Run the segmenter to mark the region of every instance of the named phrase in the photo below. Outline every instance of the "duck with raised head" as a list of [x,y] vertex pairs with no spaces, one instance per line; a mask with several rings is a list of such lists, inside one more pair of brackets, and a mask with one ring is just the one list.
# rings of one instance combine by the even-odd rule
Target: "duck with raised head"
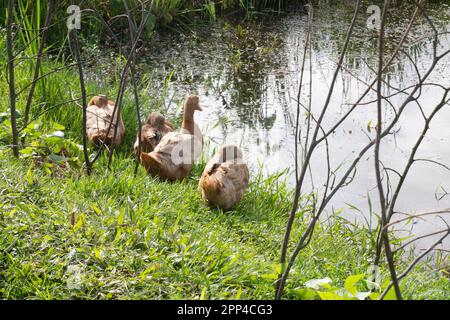
[[249,170],[243,159],[243,152],[235,145],[224,145],[219,150],[206,166],[199,182],[199,189],[202,193],[202,197],[210,206],[219,207],[226,211],[230,210],[240,202],[248,186],[249,180]]
[[183,122],[180,132],[170,132],[166,134],[152,152],[148,153],[144,152],[141,153],[141,161],[148,173],[152,176],[171,181],[182,180],[187,176],[195,162],[201,154],[203,145],[203,140],[201,132],[194,120],[194,115],[195,111],[203,111],[199,104],[199,97],[194,95],[189,95],[185,102],[183,112]]
[[[122,142],[125,132],[124,123],[116,110],[115,121],[112,121],[113,112],[115,106],[114,102],[110,100],[104,95],[99,95],[94,97],[88,102],[87,113],[87,132],[88,138],[94,145],[98,147],[104,144],[107,146],[118,145]],[[108,129],[111,122],[113,122],[110,129],[108,134]],[[117,124],[117,132],[115,135],[115,127]]]
[[[148,117],[145,124],[141,130],[141,142],[140,144],[141,148],[141,152],[145,152],[147,153],[152,152],[166,134],[173,131],[173,125],[167,121],[163,115],[158,112],[152,112]],[[134,145],[134,149],[136,154],[138,153],[139,141],[139,134]]]

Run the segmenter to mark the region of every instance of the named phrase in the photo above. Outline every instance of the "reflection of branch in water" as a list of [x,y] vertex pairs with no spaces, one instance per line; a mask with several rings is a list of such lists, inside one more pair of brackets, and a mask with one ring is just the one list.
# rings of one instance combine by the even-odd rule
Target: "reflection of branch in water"
[[446,214],[450,214],[450,208],[446,209],[434,211],[430,211],[416,214],[410,214],[406,213],[396,212],[394,213],[405,215],[407,215],[407,217],[391,222],[384,227],[387,228],[396,224],[418,218],[423,219],[423,217],[434,215]]
[[393,249],[393,254],[395,254],[398,252],[399,252],[415,242],[419,241],[419,240],[434,236],[435,235],[441,234],[449,231],[446,229],[444,230],[442,230],[424,235],[423,236],[415,237],[415,238],[411,240],[406,242],[399,247],[394,250]]
[[435,197],[437,201],[440,201],[446,197],[449,196],[449,192],[446,191],[443,186],[440,187],[441,191],[442,192],[436,192]]

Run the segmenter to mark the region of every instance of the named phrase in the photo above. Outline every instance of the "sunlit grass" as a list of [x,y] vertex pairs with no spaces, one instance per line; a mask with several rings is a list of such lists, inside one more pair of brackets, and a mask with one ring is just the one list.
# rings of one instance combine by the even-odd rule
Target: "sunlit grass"
[[[151,299],[198,299],[203,294],[203,298],[244,299],[269,299],[273,297],[283,231],[290,206],[290,193],[277,175],[265,179],[260,175],[253,175],[251,185],[241,204],[234,211],[226,213],[207,207],[203,202],[197,189],[198,172],[194,172],[185,182],[172,184],[150,179],[141,168],[137,177],[133,178],[133,159],[117,160],[111,173],[99,167],[91,177],[73,172],[58,178],[27,164],[1,156],[0,161],[0,251],[0,297],[10,299],[114,298]],[[348,275],[367,272],[371,259],[370,237],[367,231],[352,226],[340,219],[330,224],[324,223],[319,227],[311,244],[301,255],[292,273],[287,292],[287,298],[299,298],[296,293],[308,279],[330,277],[337,284],[342,284]],[[422,289],[411,292],[415,297],[444,297],[449,283],[441,277],[436,277],[418,286]],[[80,269],[79,288],[69,288],[71,274],[69,270],[74,266]],[[297,236],[304,226],[300,215],[294,231]],[[412,279],[429,273],[424,269],[411,275]],[[438,285],[432,295],[427,288]]]

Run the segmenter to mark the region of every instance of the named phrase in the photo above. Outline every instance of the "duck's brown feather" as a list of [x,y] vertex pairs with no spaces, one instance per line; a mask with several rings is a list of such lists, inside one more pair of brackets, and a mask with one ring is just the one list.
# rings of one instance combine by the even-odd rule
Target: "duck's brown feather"
[[218,206],[225,210],[230,210],[240,202],[248,186],[249,180],[249,173],[247,165],[243,162],[231,161],[222,162],[221,155],[217,155],[212,158],[205,168],[205,169],[199,182],[199,188],[202,192],[202,196],[207,203],[212,206]]

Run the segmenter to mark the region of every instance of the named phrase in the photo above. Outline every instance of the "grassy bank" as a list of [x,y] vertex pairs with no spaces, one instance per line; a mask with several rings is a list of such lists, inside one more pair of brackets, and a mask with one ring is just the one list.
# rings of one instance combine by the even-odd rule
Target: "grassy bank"
[[[150,179],[143,170],[133,179],[131,159],[116,160],[113,172],[106,172],[100,169],[91,177],[72,171],[56,176],[25,161],[12,160],[3,153],[0,157],[0,297],[8,299],[52,299],[75,298],[103,299],[118,298],[147,299],[197,299],[201,298],[248,299],[273,299],[279,252],[291,196],[277,175],[267,179],[253,174],[251,186],[242,203],[232,212],[226,213],[204,206],[196,187],[201,164],[188,180],[180,184],[169,184]],[[292,299],[318,299],[317,291],[305,288],[305,281],[329,277],[337,288],[343,288],[349,275],[363,274],[364,278],[355,286],[361,291],[367,290],[366,278],[372,255],[370,233],[338,218],[331,223],[324,223],[318,228],[311,246],[303,252],[293,271],[286,297]],[[407,298],[448,298],[449,281],[423,264],[402,285]],[[301,215],[294,230],[297,235],[304,226]]]

